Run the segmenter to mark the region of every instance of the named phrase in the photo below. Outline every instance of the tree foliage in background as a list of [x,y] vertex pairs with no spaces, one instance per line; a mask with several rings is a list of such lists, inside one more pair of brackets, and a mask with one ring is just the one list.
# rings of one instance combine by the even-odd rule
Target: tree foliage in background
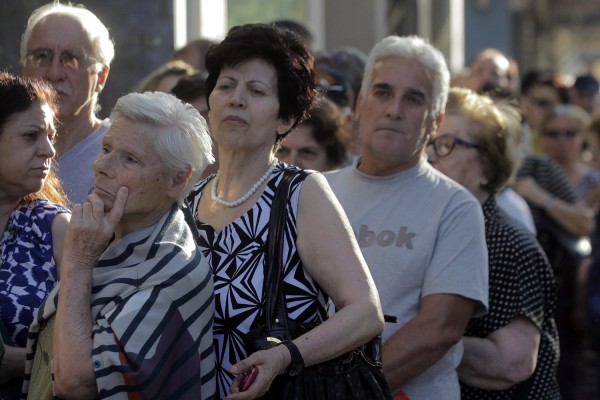
[[300,22],[304,20],[304,0],[227,0],[228,20],[228,26],[231,27],[238,25],[249,23],[267,23],[277,19],[291,19]]

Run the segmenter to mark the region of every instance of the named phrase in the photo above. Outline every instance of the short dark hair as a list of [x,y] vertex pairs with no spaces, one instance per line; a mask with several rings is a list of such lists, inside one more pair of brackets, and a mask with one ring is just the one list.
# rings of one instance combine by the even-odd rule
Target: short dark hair
[[[208,73],[206,84],[207,100],[214,89],[221,70],[225,67],[235,67],[245,62],[256,59],[262,60],[273,66],[277,75],[277,82],[278,96],[280,106],[278,117],[293,122],[291,129],[305,118],[314,104],[316,97],[317,87],[314,57],[298,37],[290,31],[279,28],[273,25],[259,24],[247,24],[231,28],[223,41],[209,49],[206,56],[206,66]],[[276,144],[287,135],[290,131],[277,136]]]
[[567,88],[561,80],[559,75],[553,71],[530,70],[521,78],[521,93],[526,96],[533,87],[537,85],[542,86],[547,86],[553,89],[557,92],[561,103],[570,103],[570,100]]
[[207,74],[204,72],[200,72],[189,76],[182,77],[171,90],[171,93],[181,100],[189,103],[202,96],[206,96],[206,80]]
[[312,34],[306,26],[299,22],[293,20],[287,19],[280,19],[272,22],[272,24],[280,28],[286,29],[291,31],[298,35],[304,42],[311,41],[314,39]]
[[336,168],[341,166],[346,160],[348,156],[345,141],[349,135],[348,129],[342,113],[336,104],[332,101],[323,96],[312,110],[308,118],[302,124],[313,128],[313,136],[316,142],[324,148],[329,164]]
[[56,96],[54,91],[49,85],[38,79],[18,77],[6,72],[0,72],[0,134],[2,133],[4,125],[13,115],[27,110],[34,102],[38,101],[50,105],[54,112],[56,112]]

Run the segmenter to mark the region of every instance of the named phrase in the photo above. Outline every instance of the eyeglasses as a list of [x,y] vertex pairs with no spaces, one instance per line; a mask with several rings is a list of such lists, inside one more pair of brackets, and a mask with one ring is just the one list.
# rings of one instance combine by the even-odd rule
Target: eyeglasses
[[[92,62],[96,61],[95,59],[84,55],[80,56],[68,50],[63,50],[59,56],[59,61],[63,68],[74,70],[79,70],[87,66]],[[52,65],[54,57],[54,51],[49,49],[37,49],[29,52],[26,57],[26,64],[38,68],[46,68]]]
[[560,138],[558,137],[574,138],[578,133],[578,131],[574,130],[556,130],[550,129],[542,132],[542,136],[549,138]]
[[446,157],[452,152],[456,145],[459,145],[471,149],[479,149],[480,146],[466,141],[454,136],[453,134],[444,134],[439,136],[434,139],[429,141],[428,145],[432,145],[436,156],[439,158]]

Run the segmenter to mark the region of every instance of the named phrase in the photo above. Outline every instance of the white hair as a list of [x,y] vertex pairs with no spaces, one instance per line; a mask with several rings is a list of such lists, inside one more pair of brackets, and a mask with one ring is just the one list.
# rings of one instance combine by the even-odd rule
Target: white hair
[[432,97],[431,112],[434,117],[444,112],[447,100],[449,88],[450,76],[446,61],[442,53],[423,38],[416,36],[406,36],[400,37],[396,35],[392,35],[385,38],[375,45],[369,54],[361,87],[361,96],[365,96],[371,84],[374,66],[376,62],[382,58],[394,56],[416,60],[425,67],[431,69],[434,74],[432,82]]
[[36,25],[46,17],[50,15],[64,15],[69,16],[78,21],[85,32],[91,45],[93,53],[91,55],[96,61],[94,73],[100,72],[104,66],[109,67],[114,57],[114,44],[110,37],[108,29],[95,14],[88,10],[82,5],[61,4],[59,0],[56,0],[51,3],[46,4],[33,11],[28,20],[27,25],[21,39],[20,48],[21,63],[24,64],[27,53],[27,46],[33,30]]
[[167,172],[172,173],[185,170],[190,167],[192,174],[189,182],[178,199],[179,203],[188,195],[193,186],[199,179],[205,168],[215,160],[212,151],[212,141],[210,137],[206,121],[194,107],[169,94],[161,92],[145,92],[143,93],[131,93],[119,98],[110,116],[111,122],[124,118],[154,126],[156,129],[148,130],[152,137],[148,137],[148,142],[153,144]]

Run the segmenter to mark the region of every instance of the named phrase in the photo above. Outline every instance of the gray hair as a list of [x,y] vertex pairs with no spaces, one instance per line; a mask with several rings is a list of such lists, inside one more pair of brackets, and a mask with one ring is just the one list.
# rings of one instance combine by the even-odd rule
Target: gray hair
[[110,37],[109,32],[107,28],[94,13],[86,9],[83,5],[61,4],[59,0],[56,0],[51,3],[46,4],[33,11],[28,20],[27,25],[21,39],[20,48],[20,53],[21,63],[24,64],[27,53],[27,46],[33,30],[36,25],[46,17],[50,15],[64,15],[69,16],[78,21],[87,35],[93,51],[92,57],[97,61],[94,72],[97,73],[101,71],[103,66],[109,67],[114,57],[114,44]]
[[374,65],[379,59],[392,56],[396,56],[404,58],[415,59],[424,66],[432,70],[434,74],[432,82],[433,89],[431,93],[432,97],[431,112],[434,117],[444,112],[449,90],[450,74],[444,57],[442,53],[423,38],[416,36],[406,36],[400,37],[395,35],[391,35],[382,40],[374,46],[369,55],[361,88],[361,95],[364,97],[368,91],[372,78]]
[[205,168],[215,160],[212,151],[212,143],[206,121],[194,107],[169,94],[160,92],[145,92],[143,93],[130,93],[119,98],[110,115],[111,122],[124,118],[154,126],[157,129],[152,129],[148,142],[153,144],[167,172],[171,173],[191,168],[192,174],[189,182],[179,198],[180,203],[189,193],[193,186],[199,179]]

